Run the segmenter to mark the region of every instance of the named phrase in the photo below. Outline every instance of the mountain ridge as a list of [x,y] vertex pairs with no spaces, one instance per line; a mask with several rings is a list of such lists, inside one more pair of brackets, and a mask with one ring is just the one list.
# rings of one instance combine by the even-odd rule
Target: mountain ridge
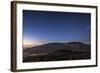
[[51,53],[58,50],[68,50],[74,52],[89,52],[90,50],[90,45],[84,44],[86,43],[78,42],[71,42],[67,43],[49,43],[38,46],[25,49],[23,49],[23,53],[24,57],[32,54],[40,54],[47,53]]

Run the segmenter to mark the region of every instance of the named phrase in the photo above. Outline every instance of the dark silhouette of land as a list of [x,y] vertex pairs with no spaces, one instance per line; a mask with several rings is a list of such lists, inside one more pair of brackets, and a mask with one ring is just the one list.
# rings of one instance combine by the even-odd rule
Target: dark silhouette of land
[[54,61],[69,60],[75,60],[86,59],[90,59],[91,57],[91,48],[89,44],[87,44],[79,42],[71,42],[67,43],[49,43],[42,45],[34,47],[23,49],[23,62],[33,62],[48,61]]

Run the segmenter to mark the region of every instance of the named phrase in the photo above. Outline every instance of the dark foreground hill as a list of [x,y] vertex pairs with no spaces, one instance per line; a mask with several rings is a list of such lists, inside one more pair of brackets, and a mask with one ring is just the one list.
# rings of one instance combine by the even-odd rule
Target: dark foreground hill
[[31,62],[46,61],[53,61],[68,60],[73,60],[86,59],[90,59],[91,55],[90,57],[90,53],[91,49],[90,51],[90,45],[85,44],[80,42],[71,42],[69,43],[50,43],[34,47],[25,49],[23,51],[23,62]]

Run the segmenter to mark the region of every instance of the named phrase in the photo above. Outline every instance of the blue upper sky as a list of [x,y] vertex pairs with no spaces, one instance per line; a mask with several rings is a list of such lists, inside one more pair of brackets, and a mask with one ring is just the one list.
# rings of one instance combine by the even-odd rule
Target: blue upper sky
[[23,11],[23,36],[24,40],[28,39],[33,40],[43,41],[50,42],[70,42],[75,41],[79,42],[90,43],[90,38],[91,22],[91,15],[88,13],[78,13],[64,12],[42,11],[25,10],[24,10]]

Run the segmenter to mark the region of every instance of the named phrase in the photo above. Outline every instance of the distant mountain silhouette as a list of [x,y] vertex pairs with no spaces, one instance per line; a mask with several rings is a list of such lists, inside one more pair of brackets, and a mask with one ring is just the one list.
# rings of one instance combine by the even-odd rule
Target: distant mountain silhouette
[[[49,43],[42,45],[34,47],[23,49],[23,58],[26,62],[29,61],[33,61],[38,58],[40,58],[36,61],[42,61],[40,60],[45,61],[43,60],[47,61],[46,60],[48,61],[53,60],[70,60],[72,57],[73,55],[73,59],[80,59],[84,58],[82,59],[86,58],[90,58],[90,53],[91,49],[90,51],[90,45],[84,43],[78,42],[70,42],[68,43]],[[35,59],[32,58],[35,57]],[[77,56],[76,58],[74,57]],[[77,55],[78,53],[78,57]],[[43,59],[40,59],[41,58]]]

